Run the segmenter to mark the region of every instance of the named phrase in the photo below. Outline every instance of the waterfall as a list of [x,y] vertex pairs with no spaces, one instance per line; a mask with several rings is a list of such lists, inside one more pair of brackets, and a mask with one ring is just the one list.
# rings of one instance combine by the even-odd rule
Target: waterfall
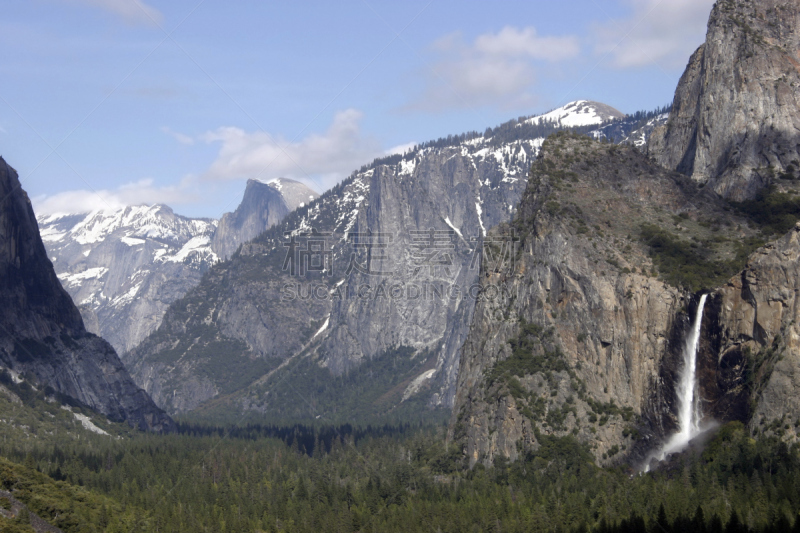
[[683,450],[692,439],[702,432],[700,425],[702,414],[697,391],[696,368],[696,359],[700,338],[703,313],[707,295],[702,295],[700,299],[690,333],[685,342],[683,349],[683,365],[676,391],[678,406],[678,431],[670,437],[660,450],[651,457],[661,461],[668,455]]

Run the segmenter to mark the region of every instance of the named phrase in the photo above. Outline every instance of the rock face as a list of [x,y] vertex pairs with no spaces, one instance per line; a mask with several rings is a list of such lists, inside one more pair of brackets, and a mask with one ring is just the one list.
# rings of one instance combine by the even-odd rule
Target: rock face
[[165,205],[126,207],[118,210],[102,211],[79,215],[59,214],[37,217],[41,235],[61,282],[78,305],[88,330],[107,339],[121,355],[127,353],[157,328],[169,305],[197,284],[212,264],[234,252],[242,242],[249,240],[278,222],[299,204],[314,198],[316,194],[301,183],[280,179],[268,184],[252,181],[248,183],[242,202],[234,213],[226,213],[219,222],[211,219],[194,219],[177,215]]
[[33,211],[26,194],[21,188],[16,172],[0,158],[0,194],[3,200],[0,206],[0,341],[0,364],[18,374],[24,374],[37,383],[69,396],[117,421],[125,420],[135,427],[154,430],[169,430],[173,423],[132,380],[111,346],[102,339],[86,331],[79,312],[57,278],[41,240]]
[[212,248],[223,260],[231,257],[240,244],[251,240],[267,229],[278,223],[291,211],[316,199],[319,195],[300,182],[284,178],[280,178],[269,183],[264,183],[254,180],[248,180],[242,202],[233,213],[224,214],[213,237]]
[[[487,228],[509,220],[525,186],[527,171],[545,136],[569,124],[588,132],[621,114],[591,102],[579,101],[539,117],[510,122],[481,134],[473,133],[430,142],[407,153],[376,160],[312,203],[290,214],[281,224],[247,244],[229,262],[217,265],[197,288],[171,307],[161,328],[128,357],[135,378],[170,413],[192,409],[217,396],[232,410],[276,414],[275,383],[289,382],[300,388],[310,372],[323,369],[328,377],[353,375],[362,364],[379,362],[381,355],[408,347],[414,354],[406,372],[381,401],[393,406],[412,397],[424,398],[430,407],[451,407],[458,368],[457,351],[466,335],[475,300],[467,294],[479,278],[474,257]],[[288,230],[296,234],[298,254],[307,252],[310,241],[316,238],[329,254],[324,267],[291,276],[287,253],[293,245],[283,237]],[[218,372],[224,357],[233,362],[236,377]],[[313,416],[329,414],[332,405],[317,405]],[[299,375],[296,365],[305,360],[314,362]],[[315,237],[313,231],[329,235]]]
[[666,126],[657,130],[650,141],[649,151],[660,164],[690,176],[700,183],[706,183],[721,196],[738,201],[751,198],[778,174],[794,174],[800,167],[800,116],[797,112],[800,94],[800,4],[781,0],[762,0],[755,2],[721,0],[714,6],[709,21],[706,42],[693,54],[676,90],[672,112]]
[[[549,138],[532,169],[529,184],[512,225],[496,229],[499,235],[512,229],[522,237],[516,263],[501,269],[484,269],[483,292],[462,352],[450,436],[463,444],[471,464],[481,461],[489,465],[498,455],[514,459],[538,446],[539,435],[571,435],[591,444],[596,458],[605,464],[652,447],[676,427],[674,385],[680,365],[682,345],[696,301],[693,295],[653,277],[655,267],[641,233],[644,224],[686,233],[707,247],[708,259],[729,257],[733,248],[712,246],[713,231],[706,232],[709,219],[739,224],[725,209],[724,201],[684,177],[658,167],[633,148],[597,143],[585,138],[562,136]],[[743,228],[740,238],[753,233]]]
[[39,216],[38,221],[42,236],[61,283],[79,306],[88,330],[105,338],[121,353],[129,351],[156,328],[168,306],[199,282],[204,272],[218,259],[210,246],[216,227],[216,220],[191,219],[177,215],[166,205],[126,207],[116,211],[96,212],[85,215],[63,215]]
[[798,226],[780,239],[762,248],[751,256],[745,269],[712,294],[713,311],[704,324],[707,340],[701,352],[701,359],[713,372],[700,382],[705,384],[704,396],[711,405],[710,412],[715,418],[749,420],[751,429],[779,434],[787,440],[796,441],[799,429],[796,423],[800,418],[800,341],[800,261],[800,223]]

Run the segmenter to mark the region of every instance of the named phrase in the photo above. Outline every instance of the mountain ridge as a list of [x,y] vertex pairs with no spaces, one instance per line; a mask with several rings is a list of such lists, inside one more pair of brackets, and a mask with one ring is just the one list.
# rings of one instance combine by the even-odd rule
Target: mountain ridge
[[43,239],[62,283],[78,305],[89,330],[105,338],[122,354],[133,348],[158,326],[168,306],[197,284],[211,265],[233,253],[239,245],[279,221],[296,205],[317,194],[298,182],[281,178],[271,184],[250,183],[235,213],[226,213],[221,219],[191,218],[176,214],[170,207],[163,204],[128,206],[115,210],[104,210],[83,214],[52,214],[37,216]]
[[[448,290],[455,286],[466,291],[478,280],[471,257],[487,229],[510,218],[527,179],[527,170],[545,136],[561,128],[556,121],[526,122],[523,117],[486,130],[483,136],[475,132],[424,143],[405,153],[379,158],[321,196],[317,201],[290,214],[281,224],[242,246],[230,261],[213,267],[202,284],[170,308],[160,329],[125,358],[137,380],[170,410],[190,410],[219,395],[235,399],[229,409],[273,414],[268,384],[257,386],[258,376],[247,371],[261,365],[267,375],[287,358],[300,357],[337,376],[349,373],[365,362],[405,347],[417,354],[437,353],[435,368],[419,367],[405,378],[432,408],[448,408],[453,398],[457,369],[456,350],[462,341],[474,301],[469,298],[440,302],[396,300],[387,302],[329,295],[357,295],[359,288],[370,286],[378,295],[397,284]],[[287,252],[286,231],[305,239],[314,231],[331,232],[331,274],[312,272],[286,292],[281,288],[293,278],[283,275]],[[438,231],[452,246],[445,263],[414,269],[415,252],[414,231]],[[392,235],[395,241],[375,244],[374,270],[397,273],[371,283],[372,274],[356,269],[342,277],[354,260],[362,265],[370,261],[369,248],[348,242],[347,234],[368,233]],[[255,389],[242,388],[234,397],[215,373],[221,368],[209,351],[212,345],[216,353],[225,353],[243,380],[246,374]],[[589,123],[576,129],[588,133],[606,125],[605,119],[594,112]],[[639,118],[621,125],[617,137],[632,132]],[[265,302],[279,302],[287,293],[297,298],[281,305],[267,306]],[[324,298],[299,298],[310,291],[328,295]],[[187,335],[200,340],[193,344],[180,341]],[[403,389],[393,401],[402,404]],[[177,400],[180,395],[192,401]]]

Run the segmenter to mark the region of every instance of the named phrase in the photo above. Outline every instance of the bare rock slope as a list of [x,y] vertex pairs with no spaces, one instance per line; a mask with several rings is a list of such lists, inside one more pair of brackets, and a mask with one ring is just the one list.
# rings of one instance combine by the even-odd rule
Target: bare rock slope
[[[495,229],[498,235],[513,229],[521,238],[515,262],[498,269],[484,269],[482,280],[485,297],[478,302],[469,334],[462,350],[450,436],[463,443],[471,464],[480,461],[490,463],[499,456],[515,459],[538,446],[542,435],[573,435],[589,444],[600,462],[610,462],[652,446],[676,427],[674,392],[685,332],[696,302],[693,292],[676,287],[675,277],[685,286],[721,283],[736,264],[738,245],[722,232],[734,233],[733,240],[746,240],[754,232],[726,210],[725,202],[682,175],[662,169],[632,147],[603,144],[585,138],[561,135],[548,139],[532,169],[528,187],[512,225]],[[668,256],[652,253],[665,245],[688,255],[685,259],[700,267],[694,272],[676,269]]]
[[127,422],[142,429],[163,430],[171,428],[173,423],[132,380],[112,347],[104,340],[86,331],[80,313],[60,283],[46,254],[30,202],[20,185],[17,173],[0,158],[0,299],[0,365],[18,374],[24,374],[42,387],[46,386],[75,399],[114,420]]
[[666,126],[656,130],[650,142],[649,151],[660,164],[690,176],[699,183],[706,183],[721,196],[739,201],[753,197],[777,175],[800,171],[800,115],[797,111],[800,104],[800,3],[781,0],[762,0],[751,2],[721,0],[714,5],[709,21],[706,42],[692,55],[676,91],[671,115]]

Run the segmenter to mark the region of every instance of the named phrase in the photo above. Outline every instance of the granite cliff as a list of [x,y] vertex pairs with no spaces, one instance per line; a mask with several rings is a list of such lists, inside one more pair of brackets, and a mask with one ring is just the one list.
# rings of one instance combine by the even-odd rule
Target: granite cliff
[[586,137],[563,135],[548,138],[531,172],[527,190],[512,224],[494,229],[499,236],[512,231],[521,237],[515,261],[493,270],[484,268],[482,280],[484,298],[480,299],[462,352],[450,436],[462,443],[470,461],[491,463],[497,455],[515,459],[538,445],[538,434],[573,435],[591,445],[599,461],[610,462],[654,445],[675,428],[674,387],[682,343],[695,300],[693,291],[678,287],[705,287],[722,282],[733,272],[747,250],[741,245],[756,233],[718,197],[682,175],[659,167],[634,148],[597,143]]
[[169,430],[173,423],[132,380],[112,347],[104,340],[86,331],[80,313],[60,283],[45,251],[29,199],[21,187],[16,171],[0,158],[0,310],[0,365],[40,387],[49,387],[54,391],[70,397],[116,421],[126,421],[134,427],[153,430]]
[[800,411],[797,374],[800,357],[798,342],[798,242],[800,202],[797,180],[800,121],[797,98],[800,82],[798,39],[800,7],[797,2],[720,0],[711,11],[706,41],[692,56],[678,86],[669,116],[651,120],[642,131],[651,131],[649,141],[640,143],[636,132],[627,141],[648,153],[596,144],[584,138],[550,137],[533,167],[527,190],[512,224],[494,229],[499,235],[512,229],[523,236],[517,263],[502,270],[483,269],[483,292],[496,285],[496,297],[479,301],[467,340],[463,347],[450,436],[461,444],[471,463],[491,464],[496,457],[516,458],[537,447],[542,434],[572,435],[589,444],[600,463],[640,462],[678,428],[678,380],[683,368],[681,353],[702,292],[708,295],[700,326],[697,372],[699,406],[707,422],[743,421],[752,432],[775,434],[790,442],[796,440]]
[[[125,358],[136,380],[169,412],[193,410],[204,404],[205,413],[246,412],[285,419],[345,416],[369,405],[384,413],[412,408],[419,414],[427,407],[447,409],[452,405],[458,368],[457,350],[465,337],[475,300],[468,292],[479,281],[475,255],[488,228],[509,220],[525,187],[527,171],[546,135],[568,127],[589,133],[612,122],[625,124],[613,135],[623,137],[652,117],[632,120],[603,105],[581,100],[540,116],[521,118],[488,130],[482,135],[474,132],[426,143],[406,153],[375,160],[313,202],[292,212],[282,223],[248,243],[229,261],[213,267],[200,285],[171,307],[161,327]],[[297,258],[298,272],[292,276],[290,258]],[[311,255],[309,245],[325,252]],[[305,261],[319,261],[316,268]]]
[[256,180],[248,180],[242,201],[234,212],[224,214],[220,220],[212,241],[212,249],[222,260],[231,257],[241,244],[254,238],[267,229],[277,224],[291,211],[316,199],[319,195],[301,183],[287,178],[280,178],[267,184]]
[[242,201],[234,212],[224,214],[220,220],[183,217],[166,205],[133,206],[84,214],[51,214],[37,217],[43,241],[62,284],[78,305],[88,330],[108,340],[121,355],[131,350],[158,327],[167,308],[197,284],[211,265],[233,254],[239,246],[280,221],[293,209],[316,198],[317,194],[301,183],[281,178],[268,184],[250,180],[247,185]]
[[692,56],[677,88],[669,121],[654,132],[648,151],[660,164],[690,176],[699,183],[706,184],[723,197],[739,201],[753,197],[779,174],[794,175],[800,168],[800,115],[797,111],[800,103],[800,4],[781,0],[762,0],[751,2],[721,0],[715,4],[710,16],[706,41]]

